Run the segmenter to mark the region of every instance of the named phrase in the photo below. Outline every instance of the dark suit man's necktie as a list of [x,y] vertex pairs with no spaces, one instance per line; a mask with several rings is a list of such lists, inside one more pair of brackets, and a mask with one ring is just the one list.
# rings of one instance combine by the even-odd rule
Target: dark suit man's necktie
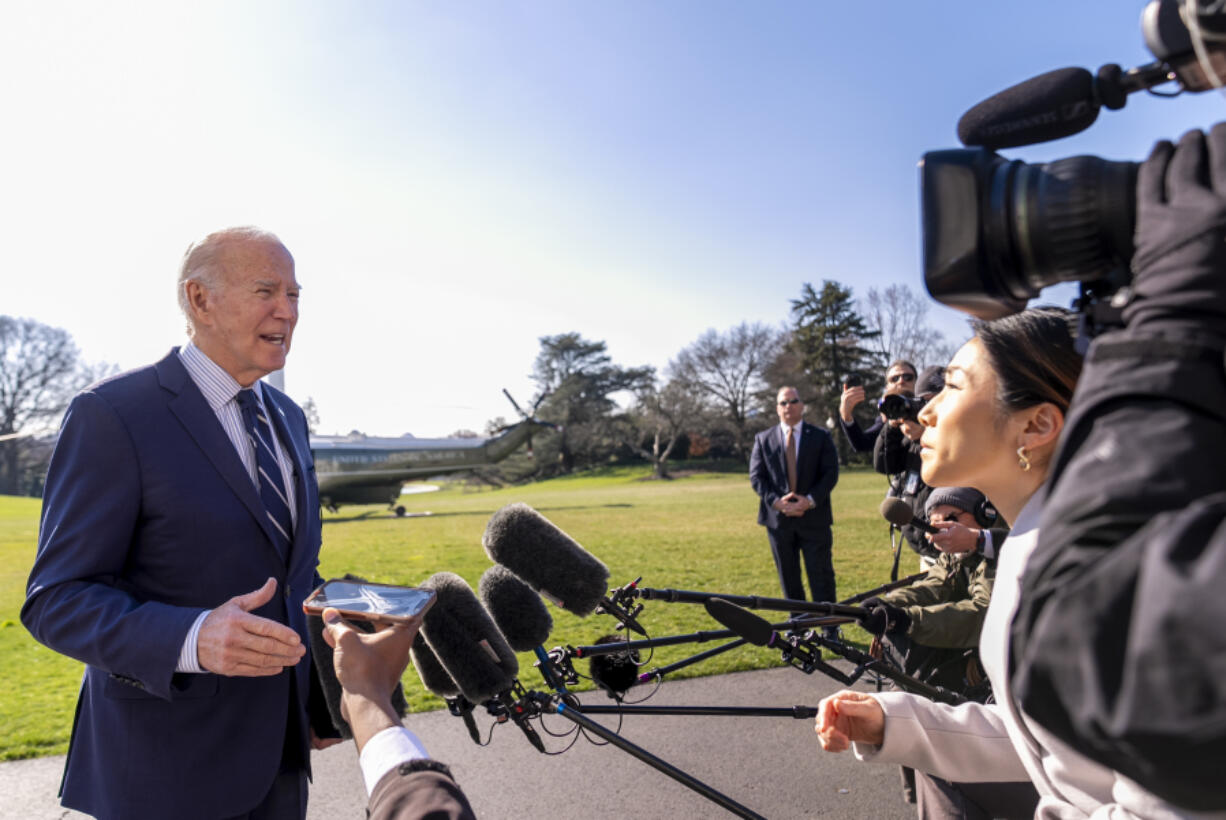
[[284,554],[288,554],[292,539],[292,518],[279,464],[274,449],[274,434],[268,419],[259,404],[252,389],[243,389],[237,394],[236,399],[241,409],[246,431],[255,448],[259,492],[272,527],[284,540],[278,546]]
[[797,460],[794,435],[794,429],[789,425],[786,437],[785,448],[785,458],[788,482],[788,488],[790,493],[796,493],[798,478]]

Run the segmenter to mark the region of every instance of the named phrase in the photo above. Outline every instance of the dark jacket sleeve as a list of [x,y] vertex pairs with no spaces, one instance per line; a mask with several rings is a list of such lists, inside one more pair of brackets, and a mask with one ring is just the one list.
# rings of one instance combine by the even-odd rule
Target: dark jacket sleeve
[[1083,754],[1126,775],[1154,793],[1182,807],[1203,810],[1226,809],[1222,775],[1226,752],[1226,471],[1226,390],[1221,343],[1208,334],[1145,336],[1128,331],[1103,335],[1091,347],[1051,476],[1038,548],[1028,561],[1012,632],[1012,691],[1027,714]]
[[750,481],[753,489],[767,507],[773,506],[780,496],[775,490],[770,478],[763,450],[764,434],[759,434],[755,439],[750,459],[749,470]]
[[816,481],[809,489],[807,494],[815,500],[828,497],[838,482],[839,467],[837,450],[829,433],[819,428],[813,428],[820,439],[820,448],[818,460]]
[[885,426],[878,437],[874,447],[873,463],[875,471],[887,475],[892,475],[907,470],[910,451],[910,440],[905,437],[900,427]]
[[372,820],[469,820],[475,816],[466,797],[454,780],[446,766],[433,760],[414,760],[390,771],[379,780],[371,794],[368,806],[368,817]]
[[857,452],[869,452],[873,450],[875,442],[883,426],[883,422],[879,418],[875,423],[865,430],[861,429],[856,421],[848,422],[839,417],[838,421],[853,450]]

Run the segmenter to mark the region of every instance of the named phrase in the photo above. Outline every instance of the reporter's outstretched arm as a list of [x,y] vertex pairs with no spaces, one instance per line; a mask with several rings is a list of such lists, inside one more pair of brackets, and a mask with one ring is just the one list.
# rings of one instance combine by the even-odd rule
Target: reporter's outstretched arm
[[368,809],[371,820],[419,818],[474,818],[471,807],[445,765],[427,757],[424,745],[401,724],[392,702],[392,693],[409,662],[409,650],[421,623],[388,627],[373,633],[360,633],[345,623],[336,609],[325,609],[322,615],[325,625],[324,639],[334,648],[333,663],[342,688],[342,713],[352,729],[370,799]]
[[1221,761],[1226,760],[1226,629],[1226,379],[1226,126],[1218,124],[1207,139],[1197,131],[1184,136],[1177,148],[1160,142],[1139,172],[1133,298],[1125,310],[1126,328],[1100,336],[1090,348],[1053,469],[1038,548],[1028,564],[1012,635],[1012,689],[1027,714],[1072,747],[1179,806],[1202,810],[1226,810]]

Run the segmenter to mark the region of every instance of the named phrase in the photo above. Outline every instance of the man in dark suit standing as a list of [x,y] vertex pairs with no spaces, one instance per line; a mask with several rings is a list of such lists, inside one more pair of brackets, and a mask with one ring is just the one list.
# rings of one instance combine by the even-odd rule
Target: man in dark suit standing
[[188,249],[179,273],[179,301],[188,321],[190,341],[155,364],[97,383],[76,396],[66,414],[48,472],[36,557],[21,618],[36,640],[86,664],[61,791],[63,805],[103,818],[304,818],[311,738],[307,705],[312,689],[306,623],[300,603],[318,581],[316,569],[321,537],[318,495],[304,414],[286,395],[257,380],[284,366],[298,316],[298,289],[292,256],[275,236],[252,227],[216,232]]
[[831,554],[832,543],[830,494],[838,479],[838,462],[836,449],[828,432],[802,420],[804,407],[794,387],[784,386],[777,393],[777,411],[781,423],[756,435],[750,461],[750,483],[760,498],[758,522],[766,527],[784,597],[804,601],[805,595],[800,573],[800,561],[802,555],[813,601],[836,601],[835,579]]

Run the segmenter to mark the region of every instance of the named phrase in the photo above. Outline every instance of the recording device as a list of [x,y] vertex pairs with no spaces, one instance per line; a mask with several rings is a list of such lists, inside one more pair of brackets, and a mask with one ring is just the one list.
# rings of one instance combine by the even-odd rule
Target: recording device
[[919,517],[915,516],[912,507],[906,502],[901,499],[892,497],[884,499],[880,506],[880,513],[888,522],[900,528],[907,526],[912,526],[930,534],[937,534],[940,530]]
[[303,612],[309,615],[321,615],[325,608],[336,608],[346,620],[391,624],[415,621],[425,614],[435,603],[435,594],[432,589],[372,583],[346,578],[328,580],[308,596],[303,602]]
[[1129,266],[1134,249],[1136,162],[1115,162],[1092,156],[1078,156],[1036,165],[996,155],[996,149],[1027,145],[1071,135],[1091,126],[1101,108],[1122,109],[1129,94],[1173,81],[1179,85],[1174,93],[1203,91],[1221,85],[1226,76],[1226,14],[1215,0],[1200,0],[1191,19],[1182,15],[1183,0],[1151,0],[1142,14],[1142,32],[1156,62],[1125,71],[1117,65],[1105,65],[1094,75],[1080,67],[1055,70],[1007,89],[967,111],[958,125],[959,138],[968,148],[927,152],[920,163],[925,285],[932,296],[944,304],[986,320],[1018,312],[1046,286],[1066,281],[1082,283],[1078,303],[1090,334],[1117,321],[1131,276]]
[[557,527],[526,504],[517,503],[503,507],[490,517],[482,539],[483,546],[490,559],[504,566],[538,592],[560,607],[581,617],[592,614],[605,596],[609,574],[608,568]]
[[[589,660],[589,673],[593,681],[613,699],[620,701],[626,692],[639,681],[638,675],[640,656],[636,649],[626,649],[619,652],[592,655]],[[606,645],[627,644],[623,635],[606,635],[596,640],[595,645]]]
[[927,403],[927,399],[909,395],[895,393],[883,396],[878,403],[878,410],[889,420],[901,420],[918,421],[918,414]]
[[455,573],[439,572],[427,579],[421,586],[436,591],[438,603],[425,615],[420,633],[446,673],[455,683],[460,693],[472,703],[483,703],[512,686],[518,673],[518,662],[510,646],[467,583]]
[[647,634],[635,618],[641,608],[635,609],[625,605],[635,584],[619,589],[610,597],[607,593],[609,572],[607,567],[551,522],[526,504],[516,503],[502,508],[491,516],[482,540],[486,553],[492,560],[508,569],[543,596],[562,608],[582,617],[596,612],[611,614],[625,626],[641,634]]
[[552,628],[553,621],[541,597],[507,568],[497,564],[484,571],[479,583],[479,595],[500,630],[513,650],[520,652],[533,652],[537,658],[537,664],[546,683],[556,691],[565,692],[566,670],[556,668],[556,659],[544,650],[543,645]]
[[419,632],[412,645],[410,654],[412,662],[424,686],[431,692],[443,698],[451,714],[463,719],[470,737],[474,742],[481,746],[481,738],[475,720],[472,715],[474,704],[460,694],[458,686],[442,666],[437,657],[431,650]]
[[858,373],[849,373],[844,380],[844,387],[849,388],[863,386],[864,382],[864,378],[862,374]]

